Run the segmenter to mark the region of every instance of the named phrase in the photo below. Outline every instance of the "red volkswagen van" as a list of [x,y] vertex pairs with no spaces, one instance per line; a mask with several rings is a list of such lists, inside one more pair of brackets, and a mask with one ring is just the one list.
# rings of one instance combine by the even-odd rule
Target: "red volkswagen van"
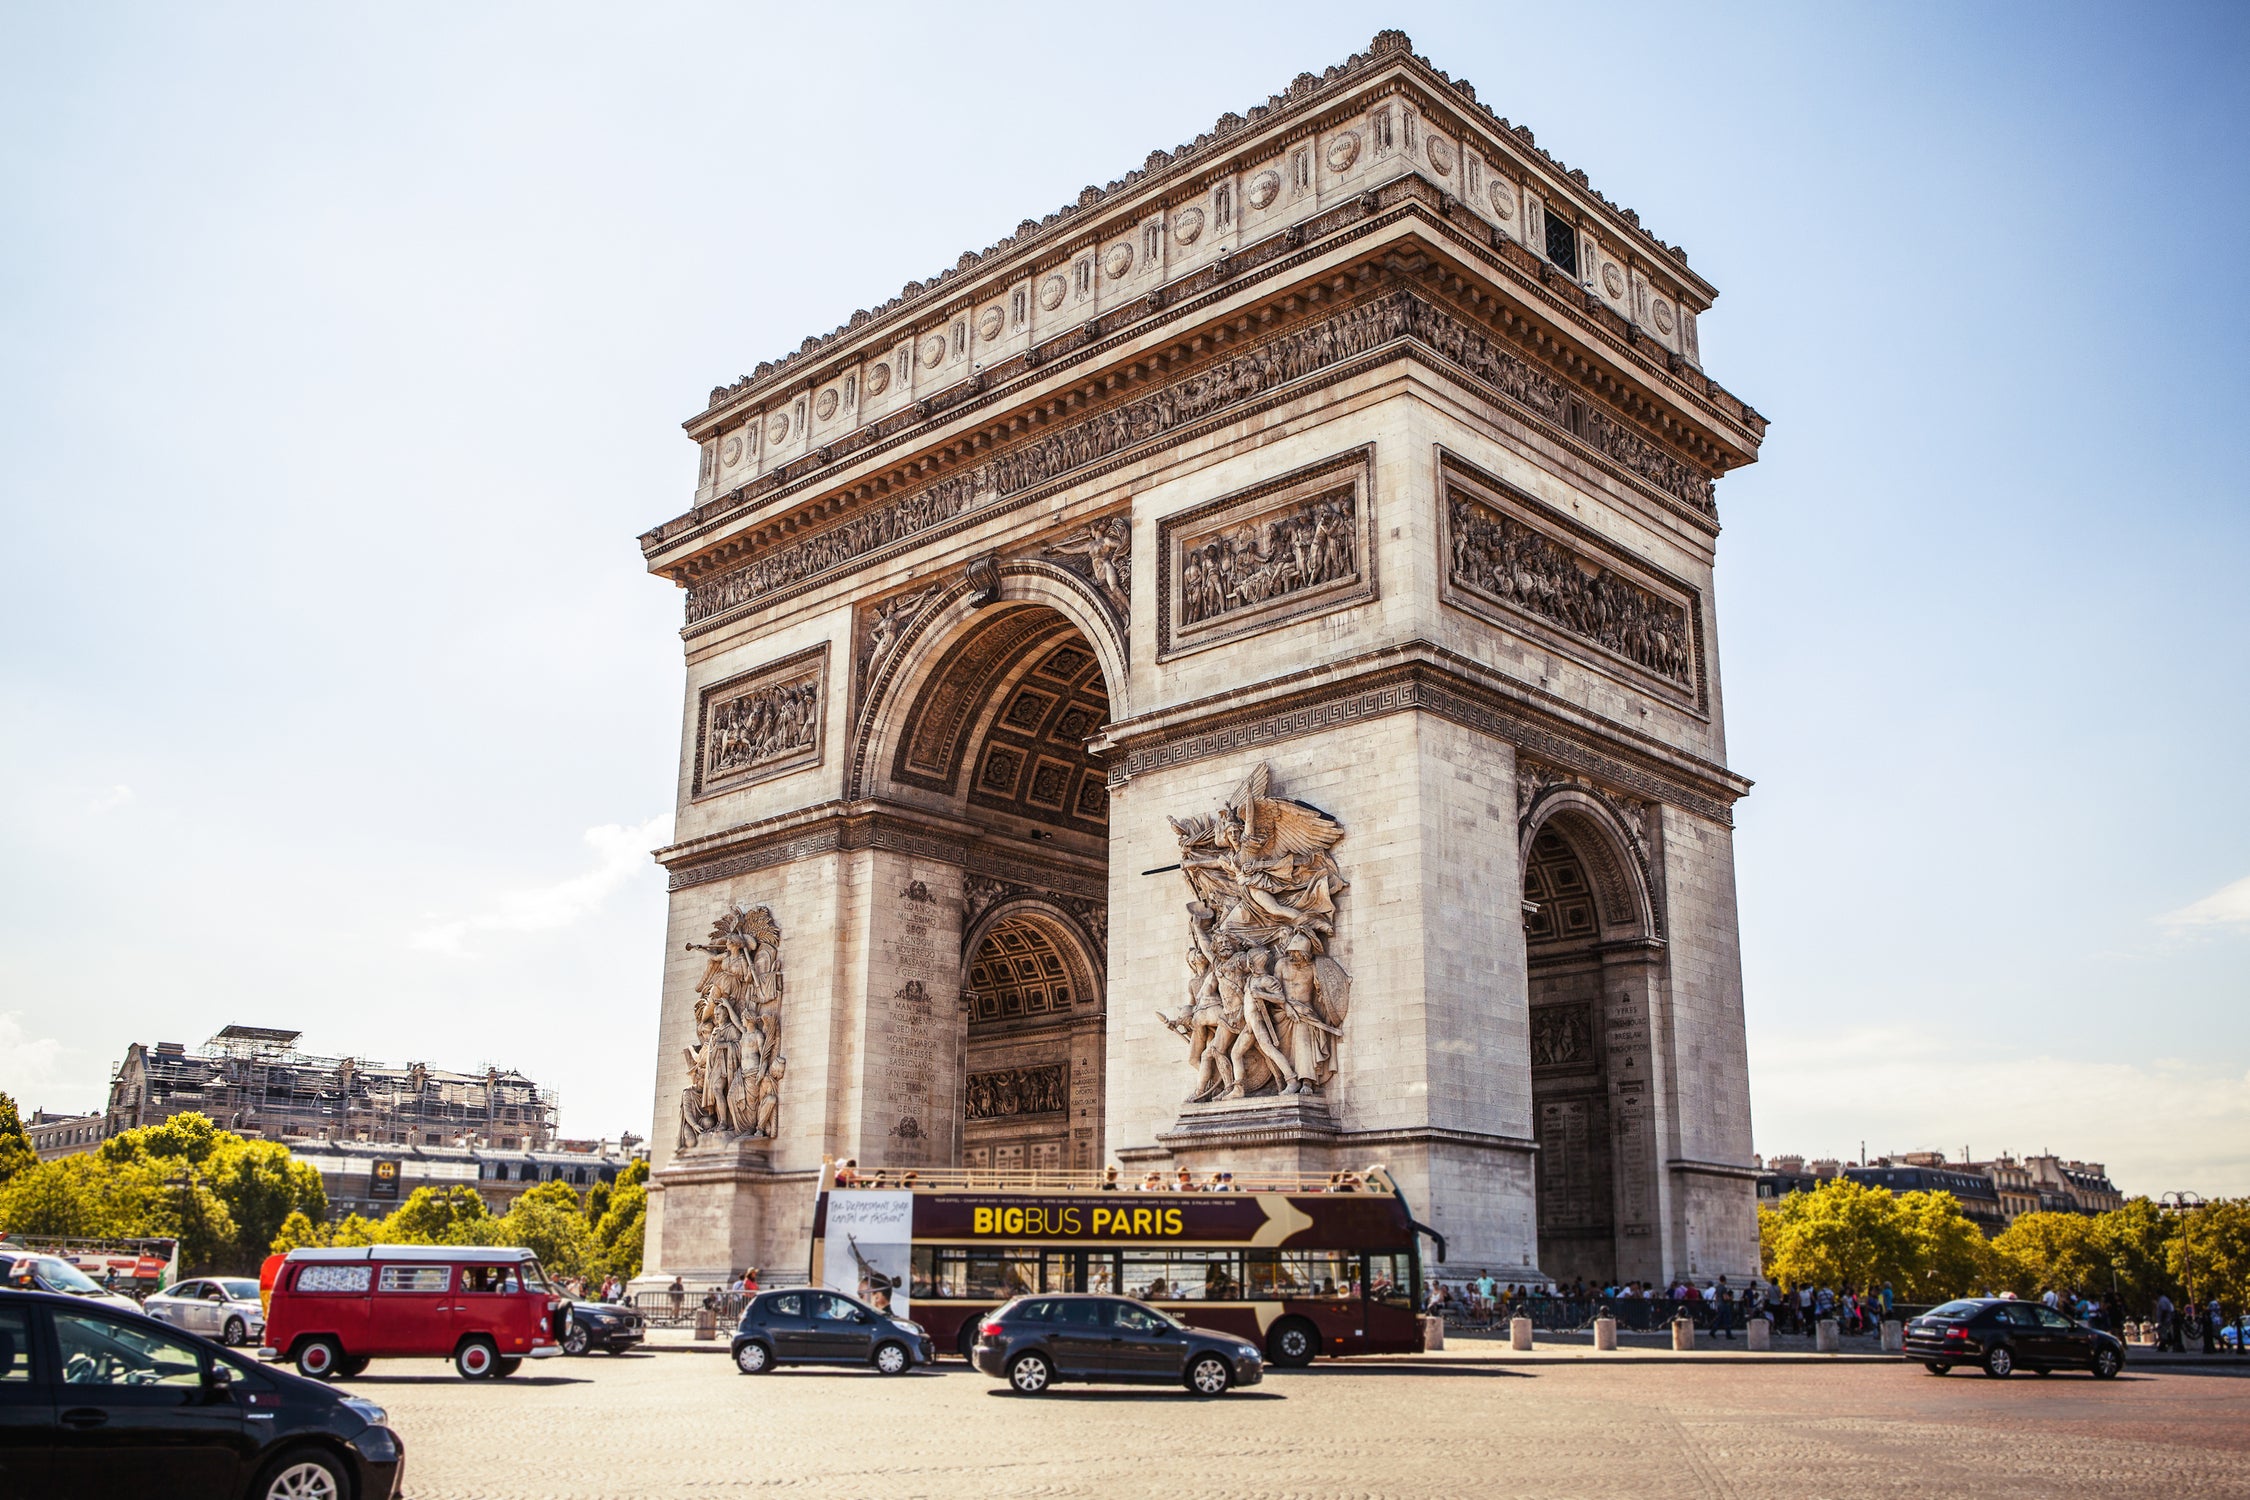
[[356,1375],[375,1357],[448,1357],[465,1379],[513,1375],[525,1359],[559,1355],[571,1305],[553,1291],[528,1248],[384,1246],[295,1250],[268,1260],[260,1280],[270,1288],[262,1359],[293,1361],[305,1376],[325,1380]]

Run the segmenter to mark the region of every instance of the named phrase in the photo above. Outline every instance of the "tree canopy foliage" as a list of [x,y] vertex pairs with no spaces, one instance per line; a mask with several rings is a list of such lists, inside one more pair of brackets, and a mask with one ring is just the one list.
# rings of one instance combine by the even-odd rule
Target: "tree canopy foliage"
[[4,1184],[18,1172],[34,1164],[36,1157],[21,1121],[17,1105],[10,1095],[0,1091],[0,1184]]
[[325,1215],[328,1203],[317,1169],[292,1159],[286,1146],[224,1131],[202,1114],[184,1113],[160,1124],[119,1132],[94,1151],[21,1167],[0,1181],[0,1232],[31,1236],[68,1236],[115,1239],[170,1237],[180,1241],[180,1262],[186,1274],[253,1271],[287,1218],[296,1213],[315,1221]]
[[1873,1288],[1889,1282],[1901,1301],[1920,1304],[1987,1290],[2034,1298],[2049,1290],[2101,1298],[2114,1291],[2136,1312],[2146,1312],[2160,1291],[2179,1299],[2218,1295],[2239,1304],[2250,1296],[2250,1200],[2221,1200],[2185,1213],[2168,1211],[2142,1197],[2100,1216],[2060,1212],[2025,1213],[1989,1242],[1949,1193],[1891,1193],[1838,1177],[1760,1210],[1761,1259],[1767,1277],[1783,1287]]

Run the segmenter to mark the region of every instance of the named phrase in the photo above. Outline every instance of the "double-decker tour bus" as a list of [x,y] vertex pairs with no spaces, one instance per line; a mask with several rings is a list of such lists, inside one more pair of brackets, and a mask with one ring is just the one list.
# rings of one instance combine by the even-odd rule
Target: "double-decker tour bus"
[[967,1355],[982,1317],[1016,1296],[1042,1292],[1106,1293],[1146,1300],[1187,1323],[1233,1333],[1260,1343],[1276,1366],[1303,1366],[1316,1356],[1421,1351],[1419,1234],[1431,1236],[1443,1261],[1443,1237],[1415,1221],[1393,1178],[1381,1167],[1323,1178],[1255,1174],[1227,1190],[1134,1189],[1092,1174],[939,1170],[878,1174],[856,1183],[824,1165],[813,1221],[809,1281],[922,1323],[938,1348]]

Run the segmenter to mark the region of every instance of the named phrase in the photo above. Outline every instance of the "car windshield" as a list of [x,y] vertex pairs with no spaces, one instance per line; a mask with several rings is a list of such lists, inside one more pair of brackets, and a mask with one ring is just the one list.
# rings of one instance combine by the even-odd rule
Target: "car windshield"
[[69,1263],[55,1257],[43,1257],[35,1263],[35,1275],[48,1287],[54,1290],[73,1293],[97,1293],[103,1290],[100,1286]]
[[1985,1304],[1977,1301],[1964,1299],[1947,1302],[1931,1310],[1925,1316],[1931,1319],[1954,1320],[1965,1320],[1975,1315]]
[[556,1294],[554,1289],[536,1259],[528,1259],[521,1263],[521,1272],[526,1285],[534,1290],[551,1296]]
[[218,1283],[230,1299],[248,1301],[258,1300],[259,1288],[256,1280],[244,1279],[225,1279]]

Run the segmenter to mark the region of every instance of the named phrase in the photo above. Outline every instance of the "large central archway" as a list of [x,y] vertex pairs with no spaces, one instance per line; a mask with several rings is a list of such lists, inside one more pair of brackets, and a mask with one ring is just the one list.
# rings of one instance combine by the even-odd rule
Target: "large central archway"
[[865,795],[938,814],[969,833],[971,854],[962,878],[959,1012],[954,1034],[949,1155],[955,1165],[997,1172],[1087,1170],[1099,1164],[1102,1152],[1109,798],[1106,768],[1085,746],[1113,715],[1100,623],[1043,577],[1015,575],[1008,580],[1013,597],[981,600],[965,591],[931,609],[927,628],[895,647],[896,669],[868,709],[859,760]]

